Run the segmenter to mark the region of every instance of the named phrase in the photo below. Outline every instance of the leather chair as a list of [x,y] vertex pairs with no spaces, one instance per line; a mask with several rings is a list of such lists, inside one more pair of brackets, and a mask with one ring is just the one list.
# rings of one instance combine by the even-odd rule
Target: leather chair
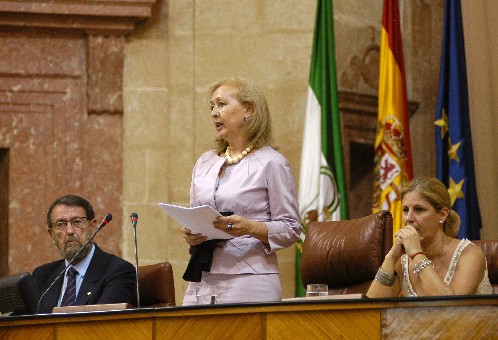
[[303,247],[301,261],[301,277],[304,286],[313,283],[320,283],[327,284],[329,288],[329,294],[341,294],[366,293],[378,269],[381,265],[385,256],[392,246],[393,242],[393,229],[392,216],[389,211],[381,211],[362,218],[338,221],[311,222],[308,226]]
[[480,246],[486,256],[488,273],[489,279],[493,290],[492,291],[493,294],[498,294],[498,240],[473,240],[472,242],[477,245]]
[[140,302],[141,307],[163,307],[174,306],[176,305],[173,272],[171,264],[168,262],[159,263],[150,265],[139,266],[138,270]]

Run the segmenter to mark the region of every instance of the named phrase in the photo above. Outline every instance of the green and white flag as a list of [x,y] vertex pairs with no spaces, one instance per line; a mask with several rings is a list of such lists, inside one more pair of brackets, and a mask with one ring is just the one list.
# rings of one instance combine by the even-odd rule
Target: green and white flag
[[318,0],[315,24],[313,48],[312,52],[305,124],[304,128],[299,187],[299,203],[303,232],[296,250],[296,296],[304,296],[305,292],[300,275],[300,261],[307,223],[314,220],[322,221],[348,219],[348,213],[343,158],[340,115],[339,113],[335,57],[333,11],[332,0]]

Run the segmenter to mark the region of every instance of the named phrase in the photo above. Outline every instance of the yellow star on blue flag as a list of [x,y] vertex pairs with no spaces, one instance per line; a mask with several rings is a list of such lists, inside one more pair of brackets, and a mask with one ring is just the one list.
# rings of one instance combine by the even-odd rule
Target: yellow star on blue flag
[[448,142],[448,155],[450,160],[452,159],[458,162],[460,162],[460,160],[458,156],[458,150],[461,144],[461,142],[455,143],[457,144],[452,144],[451,139],[449,139]]
[[440,127],[440,133],[441,139],[444,138],[444,137],[448,131],[448,116],[443,108],[441,116],[441,118],[436,120],[434,123],[436,126]]
[[464,182],[463,178],[460,182],[456,183],[454,182],[453,178],[450,177],[450,182],[448,190],[449,195],[450,193],[451,203],[452,207],[458,198],[464,198],[464,193],[463,195],[462,189]]

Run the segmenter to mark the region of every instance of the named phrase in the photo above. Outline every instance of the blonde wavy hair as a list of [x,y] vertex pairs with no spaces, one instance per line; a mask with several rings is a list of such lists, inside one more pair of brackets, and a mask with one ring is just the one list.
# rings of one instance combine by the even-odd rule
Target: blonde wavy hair
[[[211,97],[220,86],[230,86],[236,90],[234,95],[237,100],[244,105],[251,105],[253,108],[253,113],[246,122],[244,133],[248,143],[253,145],[253,147],[260,148],[264,146],[272,146],[273,142],[270,111],[265,97],[256,84],[249,80],[235,77],[221,79],[212,84],[209,89]],[[215,143],[215,148],[217,153],[224,152],[228,146],[228,142],[222,139],[216,138]]]

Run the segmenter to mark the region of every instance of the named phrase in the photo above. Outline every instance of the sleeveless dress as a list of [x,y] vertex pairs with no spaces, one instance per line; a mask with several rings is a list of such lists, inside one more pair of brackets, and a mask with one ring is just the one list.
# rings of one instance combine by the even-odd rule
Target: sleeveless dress
[[[418,295],[414,290],[410,281],[409,272],[408,273],[409,268],[408,264],[409,258],[407,254],[403,254],[401,258],[402,270],[402,275],[401,288],[402,296],[407,297],[417,297]],[[459,243],[453,255],[447,272],[445,276],[444,281],[448,286],[452,279],[456,269],[458,261],[463,250],[470,244],[472,244],[472,242],[464,238]],[[487,262],[484,277],[479,285],[475,294],[492,294],[492,288],[489,280],[487,266]]]

